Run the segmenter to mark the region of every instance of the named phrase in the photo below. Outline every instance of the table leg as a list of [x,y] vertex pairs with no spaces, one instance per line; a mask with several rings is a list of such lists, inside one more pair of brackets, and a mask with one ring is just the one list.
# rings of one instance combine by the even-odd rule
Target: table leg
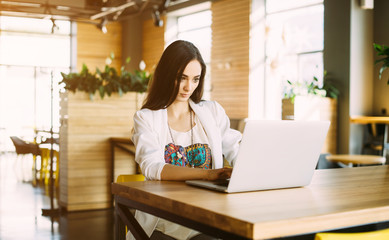
[[[387,150],[386,152],[386,146],[388,138],[388,126],[389,124],[385,124],[384,134],[383,138],[382,149],[382,156],[385,157],[386,157]],[[387,159],[386,164],[389,164],[388,160]]]
[[122,204],[118,201],[116,197],[115,198],[115,240],[118,240],[125,239],[125,226],[127,226],[129,230],[133,235],[136,239],[144,240],[145,239],[149,239],[149,238],[134,216],[130,211],[128,207]]
[[116,204],[115,209],[115,222],[114,239],[117,240],[124,240],[126,237],[125,226],[118,213],[118,209],[117,211],[118,206]]

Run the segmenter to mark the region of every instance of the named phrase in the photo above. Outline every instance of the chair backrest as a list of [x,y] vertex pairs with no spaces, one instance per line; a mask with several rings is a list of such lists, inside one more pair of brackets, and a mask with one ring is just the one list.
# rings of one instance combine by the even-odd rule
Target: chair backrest
[[19,154],[27,154],[40,155],[40,150],[38,145],[33,143],[29,143],[25,141],[18,137],[14,136],[10,136],[11,139],[15,147],[16,153]]
[[367,124],[367,128],[368,134],[372,136],[373,137],[382,137],[384,134],[385,128],[385,124],[375,124],[375,127],[373,127],[373,124]]
[[242,134],[246,123],[247,118],[242,118],[240,119],[230,119],[230,127],[233,129],[240,131]]
[[129,175],[119,175],[117,178],[117,182],[123,182],[140,181],[144,181],[145,179],[145,177],[141,174],[133,174]]
[[317,233],[315,237],[315,240],[367,240],[365,239],[372,240],[385,240],[389,239],[389,228],[383,230],[367,232],[355,233]]

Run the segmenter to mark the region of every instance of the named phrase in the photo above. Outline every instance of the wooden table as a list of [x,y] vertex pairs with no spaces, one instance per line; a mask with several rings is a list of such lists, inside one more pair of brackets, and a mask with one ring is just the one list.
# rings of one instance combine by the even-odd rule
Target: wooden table
[[382,156],[386,158],[386,145],[388,138],[389,118],[389,116],[352,116],[350,117],[350,121],[351,123],[362,124],[371,124],[373,133],[375,136],[376,128],[376,124],[385,124],[384,134],[382,142]]
[[[115,210],[117,214],[116,233],[124,233],[120,231],[122,219],[132,232],[138,231],[139,239],[148,239],[144,232],[139,231],[139,225],[129,212],[128,207],[135,208],[224,239],[264,239],[297,235],[385,221],[389,221],[389,165],[352,168],[316,170],[311,184],[307,187],[231,194],[220,193],[189,186],[182,182],[166,181],[155,181],[116,183],[112,183],[112,192],[115,196]],[[118,234],[115,239],[123,237]]]

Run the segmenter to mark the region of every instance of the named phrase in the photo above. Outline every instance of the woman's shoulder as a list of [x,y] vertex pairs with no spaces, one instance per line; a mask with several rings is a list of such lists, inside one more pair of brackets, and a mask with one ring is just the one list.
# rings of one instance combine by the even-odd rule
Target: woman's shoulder
[[146,118],[155,118],[157,116],[162,114],[167,109],[152,110],[145,108],[143,109],[141,109],[137,111],[136,110],[135,117]]
[[201,100],[200,102],[196,104],[197,106],[202,107],[210,108],[221,107],[221,106],[217,101],[211,100]]
[[206,100],[201,100],[200,102],[196,104],[198,107],[203,108],[209,109],[210,111],[215,112],[224,111],[223,107],[216,101]]

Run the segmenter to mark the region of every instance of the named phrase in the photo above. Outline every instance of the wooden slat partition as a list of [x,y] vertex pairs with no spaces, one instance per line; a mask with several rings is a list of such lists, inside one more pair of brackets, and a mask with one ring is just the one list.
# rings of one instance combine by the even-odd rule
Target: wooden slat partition
[[232,0],[223,0],[221,1],[213,1],[211,5],[212,15],[212,29],[211,72],[211,80],[213,89],[211,93],[211,98],[217,101],[225,108],[226,112],[230,118],[244,118],[248,117],[249,71],[249,49],[250,13],[251,1],[247,0],[238,1]]
[[[116,94],[102,100],[97,94],[92,102],[86,93],[79,92],[77,93],[64,93],[61,102],[61,116],[62,120],[61,131],[61,139],[60,182],[61,186],[60,191],[60,205],[64,207],[69,211],[107,208],[111,206],[110,184],[111,182],[111,161],[109,137],[121,137],[130,138],[132,126],[132,117],[137,108],[136,101],[136,93],[128,93],[121,97]],[[119,150],[115,152],[116,163],[115,164],[117,169],[123,174],[135,173],[135,165],[133,159],[127,154]]]
[[[110,191],[111,177],[111,159],[109,137],[130,137],[132,126],[132,118],[137,108],[136,102],[137,98],[136,93],[128,93],[122,97],[115,94],[102,100],[97,93],[94,97],[94,101],[90,100],[88,94],[81,92],[75,93],[63,93],[61,101],[60,158],[60,191],[59,204],[69,211],[98,209],[111,207],[111,196]],[[119,70],[121,65],[122,32],[121,24],[116,22],[107,25],[108,33],[104,34],[92,24],[77,23],[77,68],[79,72],[84,62],[93,73],[98,66],[102,71],[111,52],[115,53],[115,58],[111,65]],[[135,173],[135,165],[132,158],[127,154],[119,151],[115,153],[117,161],[116,168],[121,169],[120,173]]]

